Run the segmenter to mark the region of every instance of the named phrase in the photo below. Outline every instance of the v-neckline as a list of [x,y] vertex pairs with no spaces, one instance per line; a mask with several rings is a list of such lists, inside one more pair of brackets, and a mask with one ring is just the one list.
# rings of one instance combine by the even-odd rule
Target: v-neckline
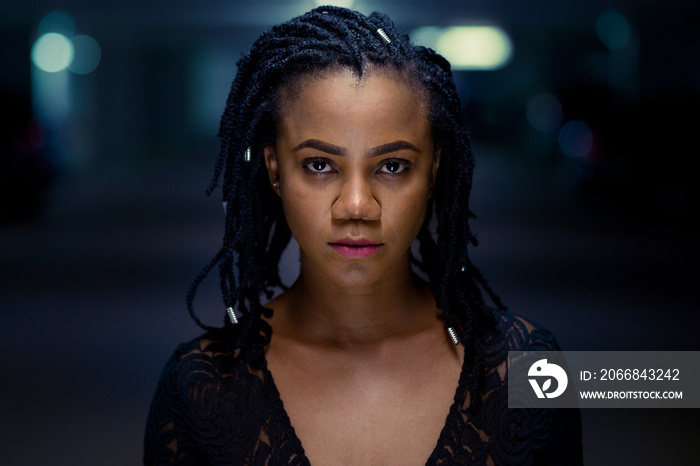
[[[435,457],[440,447],[442,438],[447,434],[447,430],[451,420],[456,416],[464,402],[467,372],[466,355],[466,350],[462,357],[462,363],[459,378],[451,404],[443,426],[438,437],[435,441],[435,445],[431,453],[425,461],[426,466],[434,456]],[[282,420],[285,424],[283,430],[291,435],[293,440],[298,444],[302,458],[302,463],[307,465],[312,466],[306,455],[302,441],[297,435],[290,418],[284,406],[284,404],[272,374],[268,367],[267,359],[263,357],[264,364],[262,369],[264,378],[269,387],[272,398],[272,403],[279,406],[282,413]]]

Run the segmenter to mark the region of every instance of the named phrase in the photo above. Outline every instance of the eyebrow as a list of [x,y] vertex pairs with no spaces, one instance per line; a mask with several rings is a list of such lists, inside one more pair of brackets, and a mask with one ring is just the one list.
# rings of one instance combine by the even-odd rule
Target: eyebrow
[[[315,139],[308,139],[293,148],[292,151],[297,151],[306,148],[313,148],[332,155],[343,156],[347,156],[347,150],[346,148]],[[374,157],[393,152],[406,149],[421,152],[415,145],[403,140],[399,140],[372,148],[368,152],[368,157]]]

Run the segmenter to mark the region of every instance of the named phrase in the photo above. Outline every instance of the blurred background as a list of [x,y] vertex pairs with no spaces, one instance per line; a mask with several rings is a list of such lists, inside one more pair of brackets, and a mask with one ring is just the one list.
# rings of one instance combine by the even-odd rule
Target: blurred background
[[[268,27],[316,6],[312,0],[104,0],[7,0],[0,4],[0,225],[0,463],[11,465],[139,465],[145,421],[160,371],[177,344],[200,334],[185,310],[184,294],[192,279],[216,251],[224,228],[218,190],[210,199],[204,196],[217,150],[218,122],[240,54]],[[510,309],[551,329],[566,350],[698,350],[698,192],[695,169],[700,83],[700,33],[697,3],[689,0],[586,0],[581,1],[507,0],[356,0],[351,6],[363,12],[384,11],[419,42],[441,50],[452,62],[477,155],[472,207],[479,217],[473,225],[481,241],[473,258]],[[697,465],[698,410],[618,410],[584,410],[584,458],[589,465]],[[203,319],[214,326],[223,318],[215,283],[205,283],[196,301]],[[286,259],[293,277],[293,250]]]

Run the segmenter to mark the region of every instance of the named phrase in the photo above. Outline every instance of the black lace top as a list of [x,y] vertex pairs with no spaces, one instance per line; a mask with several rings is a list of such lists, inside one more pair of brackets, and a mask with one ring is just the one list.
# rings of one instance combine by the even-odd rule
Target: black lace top
[[[271,374],[266,367],[256,370],[231,356],[224,345],[209,335],[204,335],[196,340],[180,345],[165,367],[150,411],[146,431],[144,465],[310,465],[287,415]],[[552,334],[506,312],[497,311],[498,329],[488,341],[483,405],[474,412],[468,409],[469,368],[464,363],[453,403],[433,453],[427,460],[426,465],[582,465],[582,451],[579,411],[571,409],[507,409],[507,377],[496,369],[503,366],[509,350],[543,350],[558,349]]]

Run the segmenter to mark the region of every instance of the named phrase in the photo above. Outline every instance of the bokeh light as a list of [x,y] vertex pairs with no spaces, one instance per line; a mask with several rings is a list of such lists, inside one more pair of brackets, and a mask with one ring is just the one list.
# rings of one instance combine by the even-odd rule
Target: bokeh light
[[610,10],[599,16],[596,22],[596,30],[599,38],[611,51],[620,51],[625,49],[631,44],[632,38],[632,29],[626,18],[616,11]]
[[558,136],[559,145],[562,151],[568,156],[578,158],[588,155],[593,147],[594,140],[592,131],[588,124],[580,120],[573,120],[565,124],[561,129]]
[[40,69],[47,72],[58,72],[64,70],[70,66],[74,57],[74,50],[73,45],[69,39],[62,34],[51,32],[44,34],[37,39],[33,46],[31,54],[32,62]]
[[410,36],[412,42],[417,45],[420,45],[434,49],[436,48],[438,40],[443,32],[443,28],[434,26],[422,26],[413,31]]
[[322,6],[326,5],[342,7],[347,8],[352,8],[353,6],[354,0],[315,0],[316,6]]
[[79,74],[87,74],[93,71],[99,64],[101,57],[101,50],[99,45],[95,39],[87,35],[77,35],[72,38],[71,42],[74,49],[74,58],[72,62],[69,66],[70,71]]
[[41,36],[47,33],[58,33],[71,38],[75,32],[75,24],[72,18],[68,14],[58,11],[53,12],[49,13],[43,17],[37,28],[37,36]]
[[526,108],[526,112],[528,121],[533,127],[545,133],[550,133],[558,130],[562,122],[562,107],[558,98],[554,95],[548,92],[542,92],[535,95],[528,100]]
[[469,69],[490,70],[501,68],[507,64],[513,53],[512,44],[507,34],[500,28],[493,26],[458,26],[445,29],[437,40],[436,51],[444,56],[451,64],[454,69],[463,70]]

